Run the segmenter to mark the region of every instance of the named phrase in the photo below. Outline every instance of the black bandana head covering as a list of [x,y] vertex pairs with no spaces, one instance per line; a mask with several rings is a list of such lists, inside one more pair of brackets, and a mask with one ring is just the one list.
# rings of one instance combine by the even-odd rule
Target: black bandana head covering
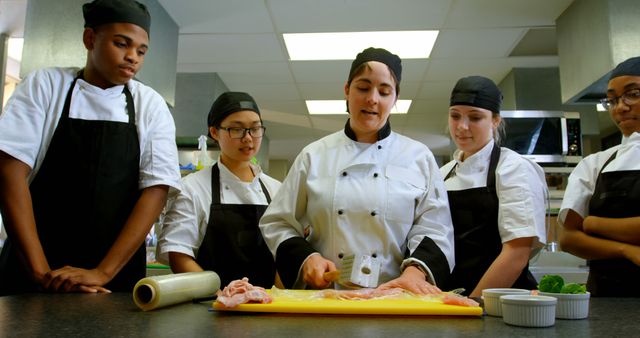
[[616,77],[623,76],[640,76],[640,57],[632,57],[620,63],[615,67],[611,73],[609,80],[610,80]]
[[260,117],[260,112],[256,102],[248,93],[242,92],[225,92],[216,99],[213,104],[208,115],[208,127],[219,127],[221,122],[228,116],[236,112],[241,111],[248,110],[256,112]]
[[459,79],[451,93],[450,102],[450,106],[461,105],[471,106],[486,109],[491,111],[494,113],[499,114],[502,101],[502,93],[492,80],[481,76],[470,76]]
[[85,21],[84,28],[95,28],[103,24],[116,23],[129,23],[134,24],[144,29],[149,36],[151,18],[146,6],[134,0],[96,0],[90,3],[85,3],[82,8]]
[[402,70],[401,59],[397,55],[393,54],[386,50],[381,48],[377,48],[369,47],[358,54],[352,63],[350,71],[348,80],[350,82],[354,75],[355,70],[362,64],[366,62],[373,61],[380,62],[388,66],[393,73],[399,84],[401,80],[401,76]]

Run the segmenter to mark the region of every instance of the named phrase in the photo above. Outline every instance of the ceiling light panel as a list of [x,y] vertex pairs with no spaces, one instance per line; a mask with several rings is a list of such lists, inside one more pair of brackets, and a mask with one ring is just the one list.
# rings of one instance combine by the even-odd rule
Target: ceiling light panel
[[297,33],[283,34],[284,41],[291,60],[347,60],[354,59],[359,52],[369,47],[384,48],[404,59],[428,58],[438,35],[439,31],[435,30],[428,30],[424,31],[394,31],[360,32],[318,33]]

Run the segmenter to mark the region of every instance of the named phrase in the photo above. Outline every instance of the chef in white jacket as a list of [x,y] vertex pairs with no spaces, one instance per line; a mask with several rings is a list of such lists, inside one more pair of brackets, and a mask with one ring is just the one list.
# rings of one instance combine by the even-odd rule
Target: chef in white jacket
[[457,147],[452,160],[441,168],[448,194],[455,235],[456,265],[447,285],[449,289],[465,288],[464,294],[473,297],[480,297],[483,289],[512,287],[516,288],[535,289],[538,284],[528,269],[529,258],[539,251],[546,241],[545,230],[545,208],[546,185],[543,169],[537,164],[509,149],[500,147],[499,130],[504,123],[500,116],[501,92],[492,80],[481,76],[468,76],[458,80],[451,94],[448,121],[450,134]]
[[438,167],[430,150],[423,144],[391,131],[389,114],[397,99],[401,74],[401,60],[395,55],[383,49],[367,48],[354,59],[344,90],[350,117],[342,130],[310,144],[298,155],[280,189],[260,221],[260,227],[266,242],[275,257],[277,269],[286,287],[328,288],[331,284],[324,273],[339,269],[341,259],[353,254],[372,256],[381,262],[379,281],[383,288],[399,287],[416,293],[427,294],[440,292],[439,286],[449,275],[454,265],[453,233],[446,192]]

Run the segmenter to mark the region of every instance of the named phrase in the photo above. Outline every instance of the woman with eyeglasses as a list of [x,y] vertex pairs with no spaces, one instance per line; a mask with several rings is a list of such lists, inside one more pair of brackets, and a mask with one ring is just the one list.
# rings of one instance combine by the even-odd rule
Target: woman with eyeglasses
[[612,72],[609,79],[606,98],[601,101],[622,134],[622,144],[588,156],[582,159],[570,175],[558,218],[560,224],[564,226],[560,241],[562,249],[589,260],[589,273],[587,288],[593,296],[626,297],[640,297],[640,117],[640,57],[633,57],[619,64]]
[[209,270],[217,272],[224,286],[233,280],[248,277],[251,284],[268,288],[275,284],[275,267],[272,255],[265,244],[258,227],[259,220],[280,186],[280,182],[270,177],[251,161],[260,149],[262,139],[265,131],[257,104],[249,94],[242,92],[225,92],[214,101],[208,116],[208,134],[219,144],[221,151],[217,162],[213,166],[188,175],[182,179],[183,190],[176,195],[170,197],[158,245],[159,260],[170,265],[173,273]]
[[[279,273],[284,285],[290,288],[341,288],[340,282],[353,282],[360,286],[388,288],[402,288],[415,293],[424,294],[440,293],[439,286],[446,280],[453,266],[453,235],[445,188],[433,155],[424,144],[393,132],[389,120],[390,113],[398,97],[402,66],[400,58],[386,50],[378,48],[368,48],[357,55],[351,66],[344,90],[349,116],[343,129],[308,145],[297,157],[283,183],[282,192],[276,196],[260,221],[260,226],[266,241],[275,257]],[[353,279],[343,275],[354,271],[348,263],[353,263],[357,276]],[[332,276],[335,270],[340,270],[341,278],[334,284]],[[306,223],[310,225],[308,236],[305,230]],[[356,255],[359,259],[351,261],[352,255]]]

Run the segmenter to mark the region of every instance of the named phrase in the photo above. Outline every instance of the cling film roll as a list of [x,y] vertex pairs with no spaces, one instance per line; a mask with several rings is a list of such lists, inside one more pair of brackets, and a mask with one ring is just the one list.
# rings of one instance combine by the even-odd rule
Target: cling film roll
[[200,298],[213,296],[220,287],[220,278],[214,271],[204,271],[202,272],[191,272],[165,275],[148,277],[139,280],[134,287],[133,292],[133,299],[136,305],[144,311],[147,311],[166,306],[180,303],[190,301],[195,298]]

